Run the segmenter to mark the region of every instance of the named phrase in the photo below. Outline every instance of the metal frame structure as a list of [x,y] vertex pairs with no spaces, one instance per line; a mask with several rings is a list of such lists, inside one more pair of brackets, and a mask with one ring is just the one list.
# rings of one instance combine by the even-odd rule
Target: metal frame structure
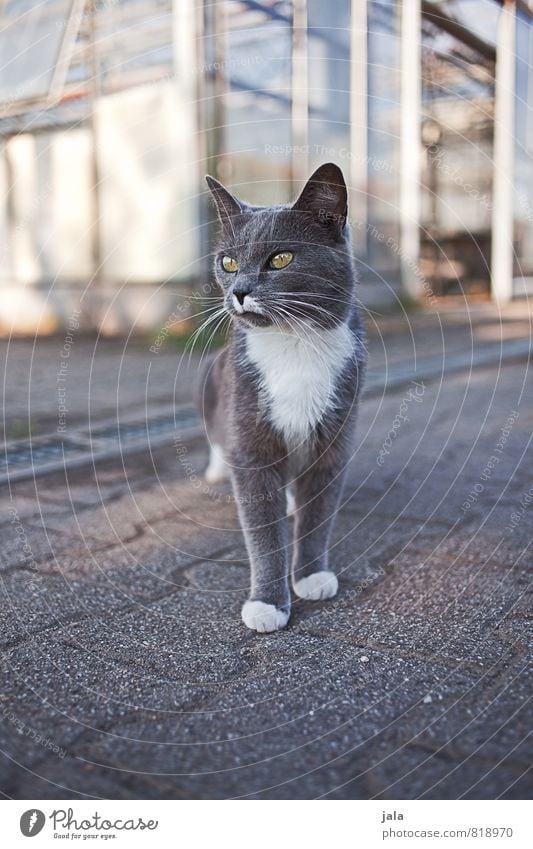
[[511,300],[513,292],[513,232],[514,228],[513,211],[514,188],[513,181],[515,97],[514,99],[516,7],[514,0],[506,0],[499,21],[496,67],[493,200],[491,274],[491,289],[494,299],[503,303]]
[[[99,277],[102,261],[98,222],[100,217],[97,124],[94,116],[98,98],[148,82],[173,79],[180,92],[180,103],[190,104],[178,118],[198,147],[198,159],[214,174],[224,152],[224,105],[228,88],[228,78],[220,71],[226,57],[225,2],[197,4],[192,0],[139,0],[120,4],[122,17],[117,31],[116,6],[99,0],[70,0],[47,93],[39,97],[15,93],[0,109],[0,134],[8,138],[24,130],[30,133],[82,125],[91,127],[93,148],[92,184],[93,194],[93,223],[92,252],[95,280]],[[499,302],[511,299],[513,290],[513,146],[516,8],[532,17],[532,5],[524,0],[503,0],[496,49],[458,21],[436,0],[399,0],[401,18],[401,97],[399,203],[400,238],[399,253],[403,293],[415,298],[423,296],[421,275],[415,273],[420,255],[421,175],[421,20],[431,20],[443,30],[496,64],[493,176],[493,216],[491,252],[491,293]],[[368,96],[367,36],[368,0],[351,0],[350,142],[351,146],[350,181],[359,198],[365,194],[368,177],[367,148]],[[308,170],[308,158],[305,151],[309,136],[308,58],[308,0],[293,0],[290,24],[292,28],[290,103],[292,139],[291,175],[294,180],[303,180]],[[252,0],[241,0],[248,12],[279,18],[278,10]],[[363,249],[367,212],[362,208],[363,227],[354,234],[358,251]],[[121,37],[120,27],[127,29],[127,46],[115,49],[115,40]],[[197,213],[199,223],[207,217],[201,190]],[[149,54],[154,60],[136,64],[134,57]],[[6,7],[0,4],[0,22]],[[205,237],[201,253],[208,252]],[[148,30],[138,25],[148,20]],[[5,163],[9,178],[9,161]]]
[[419,261],[420,245],[420,173],[421,163],[420,144],[421,122],[421,7],[420,0],[411,0],[402,4],[401,29],[401,113],[400,158],[401,164],[400,187],[400,255],[402,287],[405,294],[414,299],[422,296],[420,276],[414,273]]

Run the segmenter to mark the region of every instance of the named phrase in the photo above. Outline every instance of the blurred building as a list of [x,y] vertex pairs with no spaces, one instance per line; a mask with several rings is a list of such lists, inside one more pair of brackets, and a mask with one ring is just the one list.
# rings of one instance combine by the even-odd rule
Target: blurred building
[[314,166],[332,159],[342,167],[350,186],[352,226],[364,297],[372,301],[463,293],[506,299],[529,291],[533,280],[533,4],[492,0],[335,0],[219,0],[214,4],[182,0],[0,0],[1,271],[0,332],[50,332],[74,322],[109,333],[147,330],[164,323],[180,296],[206,281],[213,216],[202,175],[212,172],[248,200],[259,203],[290,200]]

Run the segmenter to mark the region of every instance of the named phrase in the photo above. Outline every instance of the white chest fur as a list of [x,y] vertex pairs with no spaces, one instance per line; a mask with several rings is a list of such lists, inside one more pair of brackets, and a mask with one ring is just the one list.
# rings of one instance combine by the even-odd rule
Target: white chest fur
[[272,424],[289,441],[305,438],[335,400],[335,390],[338,377],[354,350],[354,337],[348,326],[343,324],[333,329],[309,331],[307,339],[302,338],[289,331],[285,332],[272,328],[256,328],[248,330],[246,334],[247,355],[261,375],[261,395],[268,408],[267,413]]

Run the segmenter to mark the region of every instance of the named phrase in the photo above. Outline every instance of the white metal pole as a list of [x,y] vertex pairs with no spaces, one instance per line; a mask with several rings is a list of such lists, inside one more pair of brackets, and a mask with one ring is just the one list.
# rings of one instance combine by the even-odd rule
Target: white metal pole
[[513,169],[515,136],[514,132],[515,98],[515,45],[516,11],[515,2],[505,2],[500,16],[497,41],[493,165],[493,202],[492,225],[491,274],[491,294],[496,301],[504,303],[512,299],[513,281],[513,228],[514,224],[513,201]]
[[176,164],[178,178],[177,192],[179,196],[189,198],[188,207],[191,217],[197,224],[196,230],[190,234],[190,239],[194,241],[193,253],[199,253],[200,197],[200,173],[201,145],[197,147],[198,137],[198,74],[202,72],[197,42],[198,32],[197,8],[194,0],[173,0],[172,10],[173,32],[173,64],[176,101],[176,157],[180,159]]
[[62,40],[49,89],[46,104],[48,108],[54,105],[60,100],[68,73],[84,12],[88,11],[89,15],[95,13],[85,0],[73,0],[64,31]]
[[291,161],[292,179],[301,183],[308,178],[308,111],[309,107],[308,98],[309,83],[308,78],[307,52],[308,48],[307,39],[307,0],[294,0],[292,7],[293,14],[292,23],[292,105],[291,126],[292,132],[292,152]]
[[355,223],[353,234],[354,249],[358,255],[366,255],[366,228],[368,216],[368,201],[367,197],[368,177],[368,76],[367,36],[368,22],[367,0],[352,0],[351,7],[350,84],[350,141],[351,155],[350,180],[352,192],[349,207]]
[[419,298],[422,293],[422,286],[417,271],[420,249],[420,237],[419,230],[420,220],[421,114],[421,0],[403,0],[401,6],[401,108],[400,153],[401,170],[400,183],[400,259],[402,291],[412,298]]

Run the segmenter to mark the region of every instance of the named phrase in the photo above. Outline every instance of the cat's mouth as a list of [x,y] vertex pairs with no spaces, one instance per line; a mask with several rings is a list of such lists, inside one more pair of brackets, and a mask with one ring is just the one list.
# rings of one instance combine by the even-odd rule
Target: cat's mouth
[[258,313],[254,311],[244,311],[242,312],[232,311],[232,317],[239,323],[252,327],[262,327],[269,326],[272,322],[270,318],[263,313]]
[[264,306],[254,297],[248,293],[244,295],[237,295],[233,292],[231,297],[226,300],[226,307],[234,319],[239,322],[251,327],[263,327],[272,324],[271,320],[265,311]]

